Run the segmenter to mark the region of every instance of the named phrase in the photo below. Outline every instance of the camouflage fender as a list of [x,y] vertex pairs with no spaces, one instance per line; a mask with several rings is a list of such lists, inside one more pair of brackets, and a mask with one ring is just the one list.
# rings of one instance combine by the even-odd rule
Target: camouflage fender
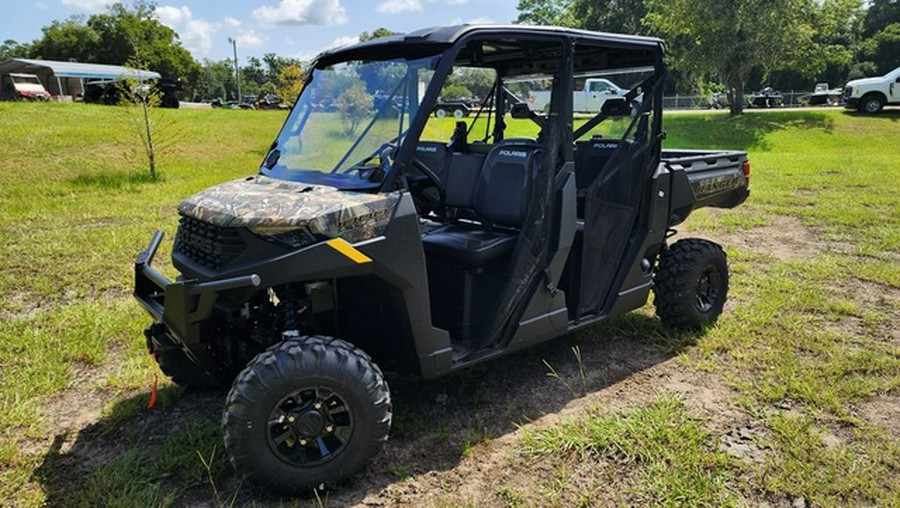
[[184,200],[177,208],[180,214],[222,227],[291,228],[307,227],[313,234],[342,238],[352,243],[364,240],[382,234],[389,221],[400,198],[400,193],[374,194],[359,192],[342,191],[332,187],[280,180],[258,175],[228,182],[207,189]]

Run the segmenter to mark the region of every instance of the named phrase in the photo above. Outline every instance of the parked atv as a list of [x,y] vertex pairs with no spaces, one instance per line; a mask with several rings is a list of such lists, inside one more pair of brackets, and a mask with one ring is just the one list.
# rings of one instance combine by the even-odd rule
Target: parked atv
[[[697,207],[737,207],[749,194],[750,168],[744,151],[662,150],[662,100],[666,74],[662,40],[548,27],[462,25],[390,36],[324,52],[312,65],[311,76],[256,174],[213,187],[182,201],[171,261],[181,274],[172,282],[150,266],[163,235],[158,231],[135,263],[135,296],[154,321],[146,331],[147,344],[162,370],[177,383],[194,389],[230,385],[223,416],[226,449],[239,476],[289,494],[349,479],[366,465],[387,440],[391,422],[391,395],[381,369],[433,378],[599,323],[644,305],[652,288],[658,316],[670,326],[698,329],[716,321],[727,298],[729,273],[723,248],[703,239],[685,239],[669,244],[677,226]],[[448,76],[456,66],[489,69],[496,75],[493,91],[469,122],[433,118],[431,113]],[[576,75],[634,75],[623,96],[607,100],[600,113],[575,125],[572,100]],[[546,115],[532,111],[506,87],[524,76],[550,84],[551,96]],[[398,114],[384,114],[383,108],[399,108]],[[319,106],[328,98],[334,109]]]

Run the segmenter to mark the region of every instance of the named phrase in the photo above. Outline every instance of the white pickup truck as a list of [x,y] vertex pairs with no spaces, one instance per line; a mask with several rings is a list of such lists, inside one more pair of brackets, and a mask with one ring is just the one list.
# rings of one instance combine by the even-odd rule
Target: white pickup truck
[[[590,78],[585,80],[584,89],[573,91],[573,112],[598,113],[608,98],[613,97],[619,97],[625,95],[626,91],[607,79],[599,78]],[[531,111],[542,112],[548,106],[550,99],[550,91],[529,91],[528,104]]]
[[878,77],[853,80],[847,83],[844,90],[844,100],[846,108],[857,109],[862,112],[873,114],[881,111],[885,104],[900,105],[900,66],[885,75]]

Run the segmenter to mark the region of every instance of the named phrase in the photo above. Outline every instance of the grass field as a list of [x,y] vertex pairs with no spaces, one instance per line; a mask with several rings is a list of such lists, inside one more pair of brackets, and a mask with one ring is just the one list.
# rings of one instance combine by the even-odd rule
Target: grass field
[[[176,204],[188,195],[218,182],[253,174],[284,118],[283,113],[211,110],[170,110],[179,139],[161,163],[162,179],[150,182],[139,160],[125,155],[135,142],[108,107],[82,105],[0,103],[4,134],[0,143],[0,444],[0,505],[150,506],[196,504],[353,504],[560,506],[603,504],[732,505],[783,504],[900,506],[900,115],[895,111],[869,118],[836,110],[756,113],[734,119],[722,114],[679,114],[666,118],[667,146],[674,148],[736,148],[751,152],[753,193],[745,205],[731,211],[703,210],[690,217],[683,232],[714,239],[726,246],[733,274],[730,301],[719,324],[702,335],[673,333],[651,318],[652,306],[601,327],[435,383],[392,379],[396,409],[393,435],[385,451],[360,480],[321,499],[281,500],[239,484],[224,459],[218,424],[223,394],[187,395],[163,380],[158,407],[144,409],[156,369],[146,354],[142,330],[148,321],[130,297],[133,260],[157,227],[172,237],[177,223]],[[452,128],[451,118],[430,132]],[[156,259],[168,258],[169,241]]]

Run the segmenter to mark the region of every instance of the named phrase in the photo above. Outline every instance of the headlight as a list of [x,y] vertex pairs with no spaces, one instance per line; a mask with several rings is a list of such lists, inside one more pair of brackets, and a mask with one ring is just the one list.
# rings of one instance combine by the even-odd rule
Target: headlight
[[267,241],[277,243],[287,247],[296,249],[310,245],[316,242],[316,238],[305,227],[263,226],[249,228],[252,233]]

